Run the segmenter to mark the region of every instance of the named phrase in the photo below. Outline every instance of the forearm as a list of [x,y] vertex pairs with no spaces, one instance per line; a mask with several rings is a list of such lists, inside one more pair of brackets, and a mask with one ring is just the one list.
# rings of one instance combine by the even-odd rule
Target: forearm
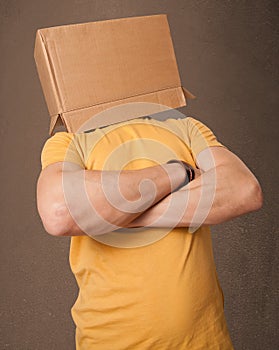
[[130,223],[127,227],[137,227],[141,226],[158,227],[196,227],[202,225],[212,225],[224,222],[249,212],[257,210],[261,207],[262,197],[261,191],[256,181],[247,181],[247,177],[239,173],[235,174],[234,169],[229,167],[220,165],[205,172],[185,187],[174,193],[168,196]]
[[67,171],[61,172],[61,182],[64,184],[62,189],[65,203],[60,203],[56,213],[56,226],[59,226],[57,235],[83,235],[81,234],[96,235],[113,231],[121,227],[125,227],[142,213],[153,205],[157,203],[169,194],[183,182],[185,178],[185,172],[182,166],[178,164],[165,164],[165,165],[151,167],[139,170],[125,171],[94,171],[81,169],[76,171]]

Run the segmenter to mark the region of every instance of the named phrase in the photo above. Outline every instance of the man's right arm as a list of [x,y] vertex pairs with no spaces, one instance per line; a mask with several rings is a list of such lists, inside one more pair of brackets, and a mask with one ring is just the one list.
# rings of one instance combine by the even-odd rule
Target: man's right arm
[[67,162],[56,162],[43,169],[39,177],[37,185],[37,204],[39,213],[46,231],[50,234],[57,236],[82,235],[86,234],[95,235],[106,233],[126,226],[149,208],[171,193],[185,181],[185,170],[179,163],[174,163],[154,166],[138,170],[110,171],[86,170],[76,164]]

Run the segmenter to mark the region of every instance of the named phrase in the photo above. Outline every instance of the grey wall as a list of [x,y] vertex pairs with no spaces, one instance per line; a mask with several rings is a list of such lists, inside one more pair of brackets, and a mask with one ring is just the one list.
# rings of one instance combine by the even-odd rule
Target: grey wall
[[224,144],[240,157],[256,175],[262,186],[264,194],[264,205],[261,210],[213,227],[214,250],[219,278],[225,294],[225,311],[235,349],[264,350],[279,348],[277,331],[278,323],[278,276],[277,272],[278,260],[278,175],[278,77],[278,8],[275,1],[246,0],[232,1],[227,0],[197,1],[163,0],[159,1],[57,0],[0,0],[0,31],[1,49],[0,83],[1,179],[2,191],[1,220],[1,325],[0,348],[21,350],[40,349],[69,350],[74,348],[74,327],[70,315],[70,309],[77,294],[77,288],[68,264],[69,238],[53,238],[45,233],[37,213],[35,199],[36,181],[40,171],[40,151],[48,135],[48,114],[42,93],[33,58],[35,32],[37,28],[66,24],[131,16],[167,13],[170,25],[182,81],[199,98],[181,110],[184,114],[193,116],[207,124]]

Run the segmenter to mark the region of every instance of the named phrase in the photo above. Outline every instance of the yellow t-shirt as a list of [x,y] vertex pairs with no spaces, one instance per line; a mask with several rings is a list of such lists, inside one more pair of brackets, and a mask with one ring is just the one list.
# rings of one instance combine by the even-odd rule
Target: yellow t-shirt
[[[71,237],[70,258],[70,265],[79,286],[79,295],[72,309],[72,316],[76,326],[76,349],[81,350],[194,350],[233,349],[225,320],[223,294],[218,281],[212,250],[210,229],[208,225],[203,225],[194,233],[190,233],[187,228],[176,228],[159,240],[149,245],[132,248],[120,248],[101,243],[88,236]],[[93,131],[78,134],[59,132],[47,140],[43,149],[41,159],[43,168],[54,162],[66,160],[76,163],[86,169],[118,170],[123,166],[127,169],[137,169],[159,163],[163,163],[173,158],[184,160],[194,166],[197,154],[209,146],[223,146],[208,127],[196,119],[188,117],[183,119],[170,119],[163,121],[145,118],[138,118]],[[148,228],[143,234],[149,233]]]

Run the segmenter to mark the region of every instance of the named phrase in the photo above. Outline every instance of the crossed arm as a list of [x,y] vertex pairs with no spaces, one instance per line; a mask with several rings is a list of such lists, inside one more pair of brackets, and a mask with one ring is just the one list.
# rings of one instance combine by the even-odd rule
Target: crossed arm
[[221,223],[250,212],[260,209],[263,203],[263,195],[259,183],[253,174],[241,160],[234,154],[227,149],[222,147],[210,147],[200,152],[197,158],[197,163],[202,172],[196,179],[180,190],[171,194],[130,223],[128,227],[146,226],[153,227],[184,227],[206,225],[213,225]]
[[209,147],[198,154],[197,159],[197,178],[184,187],[175,191],[183,182],[185,178],[184,168],[179,164],[167,164],[145,168],[146,169],[119,172],[113,171],[94,171],[82,169],[72,163],[67,164],[60,162],[49,165],[41,172],[37,186],[37,196],[38,210],[47,233],[57,236],[82,235],[86,234],[95,235],[113,231],[121,227],[171,227],[178,226],[182,227],[195,226],[203,224],[212,225],[224,222],[236,217],[261,208],[263,200],[261,188],[256,178],[243,162],[234,154],[224,147]]

